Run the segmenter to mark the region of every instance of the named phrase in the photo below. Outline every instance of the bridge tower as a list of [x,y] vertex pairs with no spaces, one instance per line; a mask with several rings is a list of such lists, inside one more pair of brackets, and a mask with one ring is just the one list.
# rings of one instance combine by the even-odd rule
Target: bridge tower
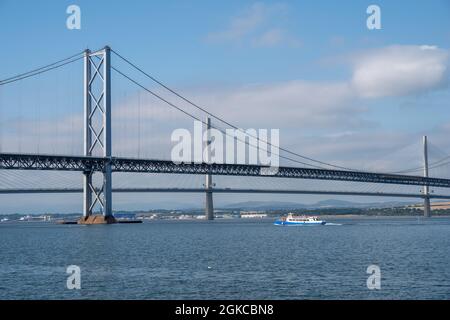
[[[205,209],[205,215],[207,220],[214,220],[213,196],[212,188],[213,188],[212,178],[212,174],[206,174],[205,187],[206,196]],[[211,137],[210,133],[211,125],[211,121],[210,117],[207,117],[206,120],[207,137],[206,150],[206,157],[205,162],[210,164],[211,160],[211,149],[210,151]]]
[[[429,193],[429,186],[425,185],[423,190],[424,196],[424,216],[426,217],[430,217],[431,215],[431,209]],[[428,170],[428,151],[427,136],[423,136],[423,150],[424,170],[424,177],[428,178],[429,173]]]
[[[95,52],[86,49],[84,56],[84,156],[100,156],[111,159],[111,79],[110,48],[107,46],[100,50]],[[112,212],[112,178],[111,165],[107,163],[103,171],[103,179],[101,188],[95,188],[92,178],[93,171],[88,170],[83,173],[83,217],[79,223],[111,223],[115,221]],[[103,217],[99,216],[88,219],[92,216],[94,208],[99,203]]]

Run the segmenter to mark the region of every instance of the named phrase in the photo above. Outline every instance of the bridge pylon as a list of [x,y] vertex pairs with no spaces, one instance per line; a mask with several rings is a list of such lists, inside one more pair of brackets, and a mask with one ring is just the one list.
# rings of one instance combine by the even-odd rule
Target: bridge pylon
[[[423,190],[424,196],[424,216],[427,217],[431,217],[431,207],[429,193],[429,186],[425,185]],[[427,136],[423,136],[423,150],[424,170],[424,178],[428,178],[429,174],[428,169],[428,149]]]
[[[101,156],[107,159],[111,159],[111,77],[110,48],[107,46],[100,50],[93,52],[86,50],[84,54],[84,156]],[[88,169],[83,172],[83,218],[79,223],[110,223],[115,221],[112,212],[112,175],[110,162],[107,162],[102,173],[103,177],[101,187],[95,187],[93,181],[93,171]],[[104,218],[102,220],[100,217],[90,218],[93,214],[96,205],[99,205]]]
[[[214,220],[213,192],[212,191],[213,187],[212,178],[212,174],[206,174],[205,187],[205,196],[206,194],[205,203],[205,216],[207,220]],[[206,119],[207,140],[206,147],[206,157],[205,162],[210,164],[211,160],[211,152],[210,148],[211,140],[210,132],[211,126],[211,120],[209,116]]]

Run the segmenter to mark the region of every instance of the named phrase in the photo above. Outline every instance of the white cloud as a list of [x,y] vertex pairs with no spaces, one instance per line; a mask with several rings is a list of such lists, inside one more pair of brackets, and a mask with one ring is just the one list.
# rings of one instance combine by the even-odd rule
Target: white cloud
[[232,91],[212,92],[205,96],[199,95],[196,101],[212,101],[210,109],[214,113],[218,114],[242,126],[250,127],[287,128],[317,128],[330,126],[337,127],[350,127],[359,126],[363,123],[358,116],[366,110],[354,104],[354,97],[348,85],[344,83],[330,83],[299,81],[291,81],[269,85],[258,85],[236,88]]
[[215,42],[231,41],[238,40],[245,36],[254,31],[266,20],[268,15],[270,11],[270,7],[260,3],[255,3],[248,9],[239,15],[233,18],[230,22],[228,27],[224,30],[219,32],[211,33],[207,36],[207,40]]
[[287,34],[285,30],[277,28],[273,28],[265,32],[253,40],[253,45],[263,47],[271,47],[282,44],[285,44],[292,47],[297,47],[301,44],[299,40]]
[[399,96],[424,93],[431,90],[443,87],[448,84],[449,66],[449,56],[448,51],[432,46],[403,46],[397,45],[375,50],[356,57],[354,64],[354,70],[351,82],[355,90],[360,96],[370,98],[392,96]]
[[[254,46],[258,46],[265,47],[279,45],[298,46],[301,42],[286,31],[277,25],[279,21],[284,20],[287,12],[285,4],[266,4],[257,2],[251,5],[250,7],[231,19],[228,25],[224,30],[210,33],[206,36],[206,40],[211,43],[248,43]],[[279,18],[283,15],[283,19]]]

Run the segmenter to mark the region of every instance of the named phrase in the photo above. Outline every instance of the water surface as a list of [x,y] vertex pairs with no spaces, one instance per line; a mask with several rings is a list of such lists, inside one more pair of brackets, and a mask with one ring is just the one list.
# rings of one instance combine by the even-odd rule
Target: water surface
[[[341,225],[306,227],[276,227],[270,219],[257,220],[175,221],[153,221],[135,225],[83,226],[46,223],[0,223],[0,299],[450,299],[450,218],[359,218],[355,219],[336,219],[329,221]],[[81,290],[67,290],[66,285],[66,268],[69,264],[81,267]],[[368,290],[366,268],[373,263],[381,268],[381,290]]]

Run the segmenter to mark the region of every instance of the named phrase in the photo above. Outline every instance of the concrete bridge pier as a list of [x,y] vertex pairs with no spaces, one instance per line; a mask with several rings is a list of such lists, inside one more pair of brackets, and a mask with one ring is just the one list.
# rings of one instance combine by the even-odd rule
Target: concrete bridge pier
[[206,191],[206,200],[205,211],[205,215],[207,220],[214,220],[214,213],[213,202],[213,198],[212,191]]
[[431,217],[431,211],[430,198],[428,197],[427,196],[424,200],[424,217]]

